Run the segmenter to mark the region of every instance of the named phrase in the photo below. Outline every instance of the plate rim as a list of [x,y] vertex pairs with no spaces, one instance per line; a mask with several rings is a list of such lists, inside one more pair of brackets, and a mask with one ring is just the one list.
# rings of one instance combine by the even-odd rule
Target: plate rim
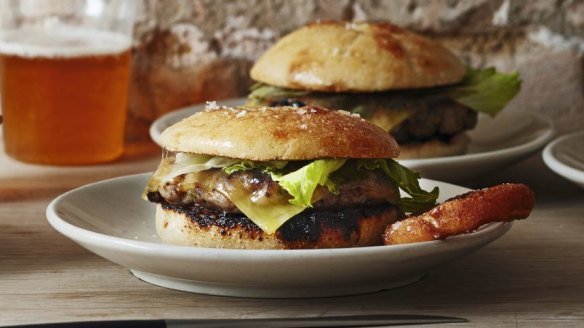
[[554,153],[554,149],[560,144],[566,141],[571,139],[580,137],[580,136],[584,137],[584,131],[578,131],[580,132],[569,133],[559,137],[547,145],[544,149],[542,153],[542,157],[544,162],[551,170],[565,178],[572,181],[579,183],[584,183],[584,171],[579,170],[564,163],[557,158]]
[[[540,114],[525,111],[524,113],[529,115],[539,122],[546,126],[542,128],[543,133],[536,138],[521,144],[501,149],[477,153],[448,156],[420,159],[403,159],[398,162],[410,167],[421,166],[448,165],[446,164],[469,162],[488,159],[494,155],[500,158],[507,158],[521,150],[524,155],[536,150],[544,145],[553,138],[555,131],[554,122],[550,119]],[[157,145],[161,146],[159,129],[162,122],[176,116],[180,116],[191,111],[196,107],[200,107],[206,105],[203,103],[198,103],[169,112],[157,118],[149,127],[149,133],[150,137]],[[235,98],[230,98],[216,101],[230,104],[244,101],[246,97],[239,97]]]
[[[486,225],[480,230],[465,234],[451,237],[444,240],[437,240],[407,244],[322,249],[300,249],[278,250],[205,248],[188,246],[174,245],[136,240],[114,236],[99,232],[88,230],[71,223],[60,217],[57,211],[58,206],[67,199],[70,195],[78,193],[88,188],[93,188],[98,185],[113,183],[126,179],[140,179],[152,174],[151,172],[116,177],[87,184],[63,193],[52,200],[47,207],[45,213],[48,221],[52,227],[60,233],[78,243],[81,240],[95,245],[99,243],[100,247],[106,247],[113,248],[117,246],[136,251],[163,256],[170,254],[175,257],[213,257],[220,254],[222,258],[238,259],[248,255],[261,255],[262,260],[272,260],[276,258],[315,257],[320,258],[324,256],[351,256],[382,253],[407,249],[414,247],[433,247],[445,243],[462,242],[470,236],[478,236],[489,233],[499,233],[503,234],[512,227],[513,222],[496,222]],[[421,179],[427,181],[450,185],[460,188],[469,189],[464,187],[441,181],[429,179]]]

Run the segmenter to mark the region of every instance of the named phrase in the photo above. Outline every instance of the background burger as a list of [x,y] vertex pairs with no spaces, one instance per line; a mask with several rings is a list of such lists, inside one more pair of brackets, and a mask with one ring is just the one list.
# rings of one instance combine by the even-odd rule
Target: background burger
[[467,68],[447,49],[430,39],[387,23],[318,22],[301,28],[284,37],[262,55],[252,68],[251,77],[258,82],[249,96],[249,104],[274,106],[291,105],[315,105],[357,113],[392,134],[400,144],[401,152],[400,158],[420,158],[461,154],[466,151],[469,139],[464,133],[475,126],[478,112],[495,115],[519,92],[521,82],[516,74],[500,74],[493,69],[477,70]]
[[[227,108],[209,104],[206,109],[166,129],[161,136],[164,151],[161,163],[149,182],[144,195],[149,201],[157,203],[156,220],[157,231],[163,241],[169,243],[202,247],[276,249],[289,248],[324,248],[378,245],[382,244],[382,233],[389,224],[402,217],[403,213],[426,209],[434,204],[438,193],[437,188],[428,193],[420,188],[417,174],[401,166],[391,159],[400,153],[395,140],[383,130],[353,114],[343,111],[331,111],[314,106],[292,107]],[[400,188],[411,196],[400,199]]]

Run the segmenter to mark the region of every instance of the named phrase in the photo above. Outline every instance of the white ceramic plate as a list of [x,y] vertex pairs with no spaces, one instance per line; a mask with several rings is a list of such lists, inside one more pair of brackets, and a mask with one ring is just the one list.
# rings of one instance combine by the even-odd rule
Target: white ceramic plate
[[584,132],[578,132],[560,137],[545,147],[543,154],[543,160],[549,168],[558,174],[584,188]]
[[[400,163],[418,171],[426,178],[448,181],[461,181],[485,175],[516,163],[528,157],[542,148],[553,137],[553,127],[550,121],[540,116],[528,112],[504,111],[495,118],[491,118],[485,115],[480,115],[477,127],[468,133],[472,138],[468,153],[464,155],[414,160],[401,160]],[[156,143],[160,144],[160,134],[169,126],[203,109],[205,104],[201,104],[171,112],[162,116],[153,123],[150,128],[150,136]],[[245,103],[245,97],[223,101],[218,101],[218,104],[228,106],[237,106]]]
[[[248,297],[318,297],[357,294],[393,288],[416,282],[429,270],[481,248],[502,235],[511,228],[511,223],[496,223],[485,226],[476,232],[449,238],[445,240],[390,246],[312,250],[246,250],[197,248],[162,244],[156,235],[154,223],[154,205],[142,200],[140,196],[150,174],[142,174],[117,178],[87,185],[63,194],[51,202],[47,209],[48,220],[55,229],[96,254],[130,269],[136,277],[153,284],[173,289],[206,294]],[[425,188],[440,186],[442,200],[469,190],[458,186],[423,179],[420,184]]]

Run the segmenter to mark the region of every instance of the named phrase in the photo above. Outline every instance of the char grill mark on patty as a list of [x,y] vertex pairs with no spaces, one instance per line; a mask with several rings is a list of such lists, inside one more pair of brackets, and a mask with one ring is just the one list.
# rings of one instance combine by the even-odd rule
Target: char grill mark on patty
[[[397,210],[394,206],[387,204],[382,205],[353,207],[340,210],[307,210],[295,216],[286,222],[276,231],[276,235],[280,240],[291,243],[314,242],[318,241],[326,229],[335,229],[341,232],[342,238],[346,241],[350,240],[353,233],[358,232],[360,220],[368,217],[381,215],[391,209]],[[244,215],[239,213],[231,213],[194,204],[190,206],[164,203],[160,205],[166,210],[172,210],[185,215],[202,229],[214,226],[222,229],[222,234],[227,234],[232,230],[243,230],[252,235],[262,236],[264,232],[254,223]],[[157,193],[150,193],[148,198],[153,197]]]

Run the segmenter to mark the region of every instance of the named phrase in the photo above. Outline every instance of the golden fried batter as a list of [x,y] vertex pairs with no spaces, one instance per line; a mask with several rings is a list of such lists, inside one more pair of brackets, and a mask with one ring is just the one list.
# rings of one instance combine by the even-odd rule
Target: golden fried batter
[[534,193],[528,186],[521,184],[502,184],[496,186],[466,193],[450,199],[419,215],[411,215],[406,218],[387,227],[384,234],[384,242],[388,245],[410,243],[443,239],[449,236],[472,232],[484,224],[492,222],[517,220],[526,218],[530,213],[534,205]]

